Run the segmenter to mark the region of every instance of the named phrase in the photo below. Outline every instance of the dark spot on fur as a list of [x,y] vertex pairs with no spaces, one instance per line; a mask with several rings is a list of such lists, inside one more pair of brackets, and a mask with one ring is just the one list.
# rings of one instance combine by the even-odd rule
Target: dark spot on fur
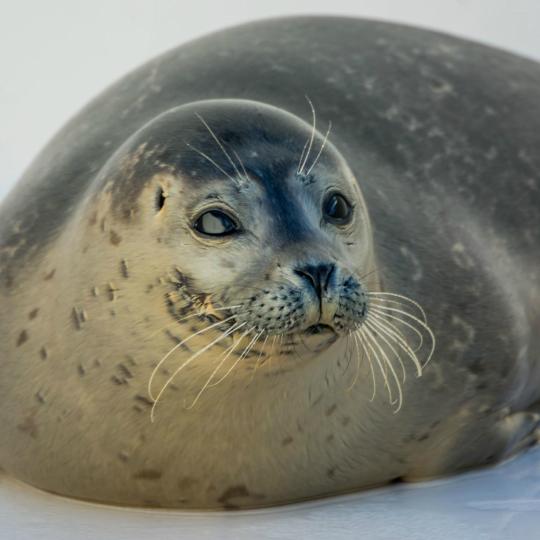
[[129,279],[129,274],[127,262],[125,259],[122,259],[120,263],[120,271],[122,276],[127,279],[128,277]]
[[330,443],[331,442],[334,440],[334,434],[329,434],[326,438],[326,442]]
[[118,376],[114,375],[111,377],[111,381],[115,384],[118,385],[122,385],[127,384],[127,380],[123,379],[120,379]]
[[120,244],[122,240],[122,237],[117,233],[113,230],[111,230],[110,233],[110,240],[111,244],[116,246]]
[[134,399],[140,402],[148,407],[152,407],[153,405],[153,401],[143,395],[138,394],[134,396]]
[[127,462],[129,458],[129,454],[125,451],[121,451],[120,453],[119,451],[118,457],[121,461],[126,462]]
[[238,505],[231,502],[230,499],[251,497],[252,496],[244,485],[237,485],[229,488],[218,498],[218,502],[222,504],[224,509],[229,510],[234,510],[239,508]]
[[350,421],[350,417],[346,416],[347,417],[343,417],[342,421],[342,425],[344,426],[348,425]]
[[94,211],[90,217],[88,223],[91,226],[95,225],[97,222],[97,211]]
[[135,479],[145,480],[150,481],[154,481],[159,480],[162,476],[162,472],[156,470],[150,469],[143,469],[135,474],[133,477]]
[[72,320],[74,325],[77,330],[80,330],[82,326],[82,322],[81,319],[80,314],[75,307],[72,310]]
[[133,378],[133,374],[124,364],[120,363],[118,366],[119,371],[120,371],[124,378],[128,379]]
[[29,435],[34,439],[37,439],[38,430],[34,420],[34,416],[29,416],[20,424],[16,426],[20,431]]
[[45,403],[45,399],[41,391],[38,391],[35,395],[35,396],[37,400],[40,404],[44,404]]
[[78,365],[77,369],[80,377],[84,377],[86,373],[86,372],[82,364],[78,364]]
[[54,277],[56,270],[57,269],[52,269],[49,273],[45,275],[44,280],[50,280]]
[[334,404],[328,408],[325,413],[327,417],[331,415],[336,411],[338,405]]
[[131,366],[136,366],[137,364],[136,360],[131,355],[127,354],[126,353],[126,358],[128,362]]
[[119,289],[113,282],[109,283],[107,288],[109,300],[113,302],[116,298],[116,293]]
[[16,345],[18,347],[25,343],[29,338],[28,333],[26,330],[22,330],[19,335],[17,340]]
[[330,478],[334,478],[335,476],[336,471],[336,467],[332,467],[327,470],[327,476]]
[[428,439],[429,437],[429,433],[427,433],[417,438],[418,443]]
[[29,319],[31,320],[35,319],[39,312],[39,308],[34,308],[28,315]]
[[102,218],[100,221],[100,228],[102,232],[105,232],[105,218]]
[[286,436],[282,441],[282,446],[286,446],[292,443],[293,441],[293,437],[289,436]]
[[44,347],[43,346],[40,350],[40,355],[42,359],[42,360],[46,360],[48,357],[48,352],[46,348]]
[[198,483],[198,480],[193,478],[189,477],[186,476],[179,479],[178,483],[178,487],[183,490],[187,490],[189,489]]

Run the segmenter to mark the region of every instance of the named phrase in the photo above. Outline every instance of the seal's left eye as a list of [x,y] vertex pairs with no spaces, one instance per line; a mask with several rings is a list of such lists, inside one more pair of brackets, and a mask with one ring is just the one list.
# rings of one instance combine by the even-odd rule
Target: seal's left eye
[[232,234],[238,231],[239,227],[231,217],[221,210],[214,209],[206,212],[199,216],[193,225],[194,229],[203,234],[210,236],[220,237]]
[[340,193],[333,193],[328,196],[323,205],[323,212],[326,219],[332,223],[339,225],[344,225],[350,223],[352,216],[352,206]]

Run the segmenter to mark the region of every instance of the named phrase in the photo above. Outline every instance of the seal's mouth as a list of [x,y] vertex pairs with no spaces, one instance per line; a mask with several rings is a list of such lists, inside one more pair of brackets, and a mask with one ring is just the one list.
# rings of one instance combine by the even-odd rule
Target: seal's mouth
[[335,332],[334,328],[329,325],[325,324],[316,324],[309,326],[304,332],[305,334],[310,335],[315,335],[329,333],[335,333]]

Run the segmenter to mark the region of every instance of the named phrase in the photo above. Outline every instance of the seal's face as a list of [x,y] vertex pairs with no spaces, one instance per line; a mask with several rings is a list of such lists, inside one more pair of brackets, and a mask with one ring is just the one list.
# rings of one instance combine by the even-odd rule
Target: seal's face
[[[200,298],[210,312],[222,319],[232,316],[229,328],[261,338],[282,335],[298,335],[304,340],[315,339],[320,347],[330,344],[341,334],[346,334],[362,323],[367,311],[367,296],[361,277],[370,271],[371,233],[365,205],[353,175],[335,148],[322,136],[298,118],[271,107],[247,102],[219,102],[196,103],[178,113],[175,121],[177,132],[169,137],[177,147],[176,181],[166,187],[159,185],[155,194],[157,216],[166,232],[164,236],[172,254],[181,253],[177,263],[185,296]],[[159,130],[161,141],[164,135],[163,124]],[[172,118],[164,123],[170,128]]]

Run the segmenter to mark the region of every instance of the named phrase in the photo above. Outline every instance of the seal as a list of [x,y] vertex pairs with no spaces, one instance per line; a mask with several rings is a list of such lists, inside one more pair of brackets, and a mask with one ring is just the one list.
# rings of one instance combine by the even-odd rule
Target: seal
[[540,211],[540,67],[532,61],[474,43],[423,30],[354,19],[307,17],[255,22],[207,36],[165,54],[129,74],[93,101],[55,136],[4,201],[0,213],[1,318],[0,323],[0,464],[6,472],[42,489],[73,497],[116,504],[188,508],[246,508],[279,504],[371,487],[392,481],[427,478],[499,461],[537,441],[540,391]]

